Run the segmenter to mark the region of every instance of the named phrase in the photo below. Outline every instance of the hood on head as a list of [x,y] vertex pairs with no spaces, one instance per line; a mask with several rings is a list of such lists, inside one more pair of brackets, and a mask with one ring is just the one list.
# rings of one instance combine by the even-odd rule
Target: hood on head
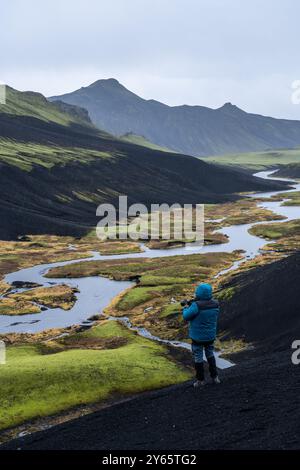
[[212,288],[210,284],[202,283],[197,286],[195,290],[195,297],[200,300],[210,300],[212,297],[212,292],[213,294]]

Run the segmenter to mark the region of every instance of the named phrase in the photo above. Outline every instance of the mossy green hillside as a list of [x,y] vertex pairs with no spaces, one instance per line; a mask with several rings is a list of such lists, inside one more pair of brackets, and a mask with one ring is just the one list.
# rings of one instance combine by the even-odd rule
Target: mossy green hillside
[[92,128],[94,127],[90,121],[87,114],[75,106],[68,106],[61,103],[50,103],[42,94],[34,92],[20,92],[6,85],[6,100],[5,104],[0,104],[0,113],[4,113],[17,116],[30,116],[46,122],[53,122],[65,126],[69,126],[72,124],[77,124]]
[[203,160],[227,166],[237,166],[254,171],[262,171],[271,168],[275,168],[282,165],[286,165],[292,163],[300,163],[300,147],[295,149],[272,150],[263,152],[250,152],[234,154],[222,155],[207,157],[201,157]]
[[[90,149],[61,147],[53,145],[46,145],[35,143],[25,143],[7,139],[0,139],[0,161],[9,165],[15,166],[25,171],[31,171],[34,166],[40,166],[49,169],[57,165],[63,166],[75,162],[78,164],[87,164],[96,159],[103,158],[108,158],[113,156],[113,154]],[[67,203],[71,201],[61,199],[65,196],[63,195],[57,194],[57,199]]]

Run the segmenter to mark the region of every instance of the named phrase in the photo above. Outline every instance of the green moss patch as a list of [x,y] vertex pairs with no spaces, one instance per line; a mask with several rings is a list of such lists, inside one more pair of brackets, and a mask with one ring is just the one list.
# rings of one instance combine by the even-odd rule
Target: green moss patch
[[116,305],[117,310],[127,311],[139,305],[147,302],[171,291],[170,286],[158,286],[154,287],[136,287],[129,290],[121,299]]
[[80,337],[87,341],[92,338],[101,340],[125,337],[126,341],[119,347],[107,349],[89,349],[68,348],[59,352],[48,354],[41,350],[39,345],[12,346],[7,348],[7,364],[1,366],[0,385],[0,429],[14,426],[31,419],[50,415],[70,408],[79,405],[107,400],[115,396],[125,395],[162,387],[189,379],[191,375],[189,371],[180,366],[170,357],[167,349],[161,345],[142,338],[129,331],[115,321],[101,324]]
[[188,277],[183,278],[179,277],[156,276],[152,275],[143,275],[140,279],[140,285],[145,286],[167,285],[181,284],[185,284],[189,282],[190,281]]
[[284,237],[292,237],[296,235],[300,235],[300,219],[296,219],[298,220],[294,220],[282,223],[278,223],[263,225],[265,224],[253,226],[249,231],[250,233],[257,236],[268,239],[273,239],[275,240]]
[[[240,166],[240,167],[257,171],[264,170],[281,165],[284,166],[290,163],[298,163],[300,156],[300,148],[295,149],[284,150],[273,150],[261,152],[249,152],[234,154],[205,157],[210,161],[219,164],[231,166]],[[205,160],[202,156],[201,158]]]
[[182,308],[179,303],[174,303],[166,305],[162,309],[160,315],[161,318],[171,317],[175,315],[179,315],[181,312]]
[[217,293],[216,296],[220,301],[230,301],[234,294],[235,294],[236,290],[236,288],[232,287],[228,287],[230,288],[226,288]]

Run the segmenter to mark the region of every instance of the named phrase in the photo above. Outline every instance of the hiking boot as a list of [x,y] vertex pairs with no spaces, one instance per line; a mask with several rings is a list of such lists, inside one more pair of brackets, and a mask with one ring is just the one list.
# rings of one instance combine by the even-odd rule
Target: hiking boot
[[221,382],[218,376],[217,376],[213,378],[212,379],[212,383],[215,384],[220,384]]
[[193,387],[196,388],[200,388],[204,386],[205,385],[205,381],[203,380],[197,380],[193,383]]

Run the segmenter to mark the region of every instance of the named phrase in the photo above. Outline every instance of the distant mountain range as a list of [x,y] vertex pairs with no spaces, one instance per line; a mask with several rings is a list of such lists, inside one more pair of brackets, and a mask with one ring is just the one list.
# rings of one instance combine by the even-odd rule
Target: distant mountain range
[[99,220],[96,216],[96,208],[100,203],[109,202],[118,205],[118,195],[127,195],[129,204],[140,202],[148,206],[152,203],[214,203],[236,199],[235,192],[274,189],[285,187],[280,183],[265,181],[233,169],[219,167],[189,156],[172,153],[151,148],[145,140],[132,135],[119,139],[96,128],[90,121],[87,113],[83,109],[62,103],[49,103],[42,94],[30,92],[22,93],[8,87],[6,105],[0,105],[0,239],[13,238],[23,234],[49,233],[61,235],[81,235],[92,229]]
[[93,123],[101,129],[118,136],[128,133],[141,136],[151,142],[162,147],[178,152],[196,156],[214,155],[294,147],[300,145],[300,121],[277,119],[248,113],[229,103],[218,109],[212,109],[201,106],[169,106],[154,100],[145,100],[127,89],[115,79],[99,80],[92,84],[70,93],[49,98],[50,102],[58,100],[85,108],[88,112]]

